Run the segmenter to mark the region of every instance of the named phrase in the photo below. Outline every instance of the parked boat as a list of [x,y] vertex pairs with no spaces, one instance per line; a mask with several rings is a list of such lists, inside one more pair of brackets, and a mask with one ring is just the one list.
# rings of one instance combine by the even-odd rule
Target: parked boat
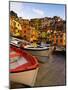
[[26,51],[22,50],[21,49],[16,47],[10,46],[10,81],[16,82],[27,85],[32,86],[34,86],[37,74],[39,68],[38,64],[39,65],[36,57],[31,55],[32,54],[27,53]]

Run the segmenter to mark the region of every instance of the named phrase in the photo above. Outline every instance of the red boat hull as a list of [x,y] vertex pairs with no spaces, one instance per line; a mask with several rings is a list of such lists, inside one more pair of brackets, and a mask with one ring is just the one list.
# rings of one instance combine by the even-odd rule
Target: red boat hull
[[[10,46],[10,52],[13,51],[17,52],[19,54],[14,54],[17,55],[24,57],[27,61],[29,63],[26,63],[17,67],[13,69],[10,68],[10,72],[15,72],[13,73],[18,72],[30,70],[37,68],[39,64],[38,65],[38,61],[36,57],[31,55],[32,54],[27,53],[26,51],[22,50],[21,49],[16,47]],[[15,56],[10,54],[9,58],[10,57],[11,58]],[[10,62],[10,64],[11,64],[11,63]]]

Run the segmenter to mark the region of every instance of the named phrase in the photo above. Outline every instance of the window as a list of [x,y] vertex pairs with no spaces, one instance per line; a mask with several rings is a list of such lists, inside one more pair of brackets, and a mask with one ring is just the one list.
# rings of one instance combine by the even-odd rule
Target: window
[[61,39],[63,35],[60,35]]
[[60,42],[62,42],[62,39],[60,39]]
[[58,39],[56,39],[56,43],[58,44]]
[[19,24],[18,25],[19,27]]
[[26,33],[26,30],[23,32]]

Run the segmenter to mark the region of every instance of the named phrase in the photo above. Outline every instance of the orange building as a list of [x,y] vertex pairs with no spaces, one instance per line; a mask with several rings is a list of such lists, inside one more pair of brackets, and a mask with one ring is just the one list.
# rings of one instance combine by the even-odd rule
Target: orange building
[[66,44],[66,36],[65,32],[55,32],[57,33],[52,33],[54,34],[50,35],[49,40],[52,41],[53,44],[59,46],[65,46]]
[[30,27],[26,26],[25,25],[22,29],[21,36],[22,37],[27,40],[29,41],[30,35],[30,31],[31,31]]

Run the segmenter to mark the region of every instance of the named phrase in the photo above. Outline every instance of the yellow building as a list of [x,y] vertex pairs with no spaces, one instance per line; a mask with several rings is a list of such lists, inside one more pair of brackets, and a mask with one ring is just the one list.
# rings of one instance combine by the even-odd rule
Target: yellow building
[[36,28],[32,28],[30,34],[30,41],[37,41],[38,40],[38,36],[39,32],[36,30],[34,29]]
[[21,34],[21,32],[22,28],[20,23],[14,19],[10,18],[10,33],[14,36],[20,36]]

